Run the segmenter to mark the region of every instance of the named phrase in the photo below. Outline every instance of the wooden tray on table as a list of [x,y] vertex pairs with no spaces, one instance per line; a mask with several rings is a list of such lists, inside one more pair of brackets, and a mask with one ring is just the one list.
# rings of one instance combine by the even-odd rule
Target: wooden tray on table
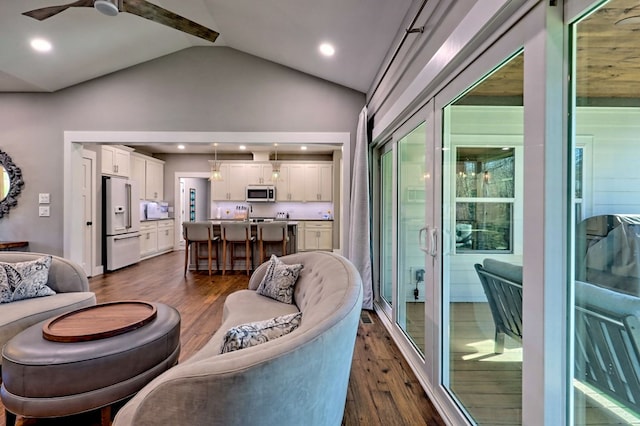
[[58,342],[78,342],[96,340],[111,337],[137,329],[151,322],[157,316],[157,307],[149,302],[134,301],[122,301],[99,304],[60,315],[46,322],[43,326],[43,337],[48,340]]

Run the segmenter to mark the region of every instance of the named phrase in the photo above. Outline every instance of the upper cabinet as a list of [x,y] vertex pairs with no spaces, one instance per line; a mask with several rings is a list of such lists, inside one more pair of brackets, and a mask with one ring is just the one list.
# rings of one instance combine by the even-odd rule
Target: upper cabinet
[[146,190],[145,192],[147,200],[164,200],[164,162],[156,159],[148,159],[146,163]]
[[132,149],[123,146],[107,145],[102,145],[101,154],[101,173],[114,176],[129,177],[130,175],[130,154]]
[[211,199],[219,201],[245,201],[246,197],[245,190],[248,183],[244,163],[232,163],[229,162],[221,164],[220,171],[222,175],[222,181],[215,181],[211,182]]
[[277,201],[304,201],[305,191],[304,170],[305,166],[303,164],[289,163],[287,164],[281,164],[281,174],[276,186],[276,193]]
[[132,153],[130,160],[131,169],[130,178],[138,183],[140,189],[139,195],[141,199],[144,199],[146,195],[146,157],[138,154]]
[[246,186],[253,184],[276,185],[276,201],[302,202],[319,201],[332,201],[333,177],[333,164],[328,162],[306,163],[282,162],[280,169],[280,177],[275,183],[272,179],[272,163],[262,163],[226,162],[221,165],[220,170],[223,177],[223,181],[211,182],[211,200],[216,201],[245,201],[246,197],[245,190]]
[[265,184],[263,185],[273,184],[271,179],[272,169],[272,165],[269,163],[246,163],[245,166],[245,171],[247,179],[247,184]]
[[164,199],[164,161],[136,153],[131,153],[131,178],[139,183],[140,191],[140,197],[147,200],[159,201]]
[[278,201],[295,201],[302,202],[323,201],[332,202],[333,174],[333,167],[331,163],[290,163],[281,167],[281,178],[277,186],[277,197]]
[[305,164],[305,175],[304,179],[305,183],[305,201],[332,201],[333,179],[332,180],[333,170],[332,164]]

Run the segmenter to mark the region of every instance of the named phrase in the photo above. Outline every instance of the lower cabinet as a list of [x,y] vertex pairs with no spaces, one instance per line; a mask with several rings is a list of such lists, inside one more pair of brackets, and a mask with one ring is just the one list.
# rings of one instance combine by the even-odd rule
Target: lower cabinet
[[174,219],[168,219],[164,220],[142,222],[140,228],[141,237],[140,252],[141,258],[146,258],[165,253],[172,250],[174,245]]
[[301,221],[298,226],[298,251],[331,250],[333,249],[333,223],[325,221]]
[[165,252],[173,250],[174,242],[174,220],[162,220],[158,221],[157,230],[157,243],[159,252]]
[[141,223],[140,228],[141,237],[140,250],[140,254],[141,258],[149,257],[157,252],[157,224],[154,220],[154,222],[145,222]]

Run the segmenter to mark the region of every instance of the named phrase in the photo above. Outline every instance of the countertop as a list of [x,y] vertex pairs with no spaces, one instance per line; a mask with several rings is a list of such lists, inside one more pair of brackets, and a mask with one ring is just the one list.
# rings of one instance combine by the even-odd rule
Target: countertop
[[[297,225],[300,221],[309,222],[328,222],[333,223],[333,219],[279,219],[274,221],[282,222],[286,222],[290,225]],[[214,224],[218,225],[224,221],[233,221],[246,222],[246,220],[240,219],[211,219],[211,218],[207,220],[210,221]],[[263,222],[249,222],[254,225],[260,223],[265,223]]]
[[[210,222],[215,225],[219,225],[223,222],[233,221],[242,222],[246,222],[248,221],[236,219],[209,219]],[[287,225],[297,225],[299,221],[295,220],[279,220],[279,222],[287,222]],[[249,222],[252,225],[257,225],[261,223],[266,223],[264,222]]]
[[[286,221],[290,225],[297,225],[300,221],[309,222],[334,222],[334,219],[279,219],[276,221]],[[213,219],[211,218],[206,220],[213,222],[211,223],[219,225],[222,221],[245,221],[241,219]],[[148,222],[154,222],[168,220],[175,220],[175,218],[160,218],[158,219],[141,219],[140,221],[141,223]],[[264,222],[251,222],[253,224],[262,223]]]

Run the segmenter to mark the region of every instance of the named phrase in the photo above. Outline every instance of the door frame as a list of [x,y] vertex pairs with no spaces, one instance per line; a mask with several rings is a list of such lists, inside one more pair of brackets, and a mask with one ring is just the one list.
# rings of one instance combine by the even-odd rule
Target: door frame
[[[351,176],[352,136],[350,132],[208,132],[186,131],[63,131],[63,152],[64,168],[63,183],[64,203],[63,234],[63,253],[66,258],[81,263],[83,255],[82,229],[79,225],[83,219],[79,207],[81,203],[81,190],[80,186],[83,143],[114,145],[122,144],[131,145],[152,143],[175,144],[179,142],[209,145],[213,139],[222,143],[246,143],[271,144],[275,141],[284,145],[301,143],[338,145],[342,147],[343,162],[342,163],[344,176]],[[349,229],[350,201],[350,181],[346,179],[342,183],[340,203],[340,245],[344,255],[348,257],[345,229]]]
[[189,221],[186,213],[184,209],[187,197],[182,191],[186,189],[179,179],[184,178],[209,178],[210,174],[206,172],[198,172],[176,171],[174,174],[174,215],[177,220],[175,225],[174,246],[174,250],[185,249],[184,240],[182,237],[182,222]]

